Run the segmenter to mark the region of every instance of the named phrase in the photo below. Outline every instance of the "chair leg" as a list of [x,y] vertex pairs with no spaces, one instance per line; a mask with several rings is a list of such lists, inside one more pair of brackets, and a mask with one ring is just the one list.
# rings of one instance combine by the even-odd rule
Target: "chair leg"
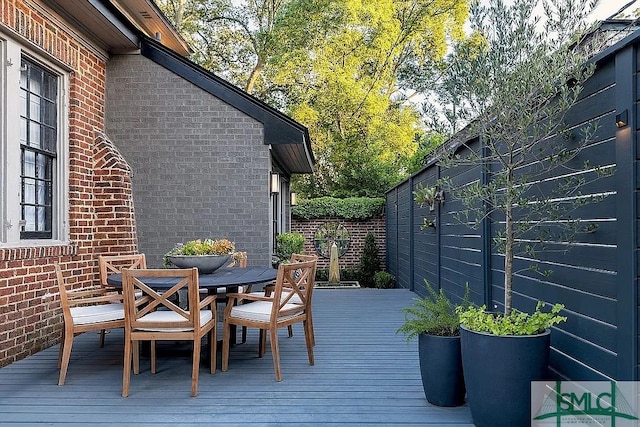
[[315,346],[315,336],[313,324],[313,320],[312,313],[310,307],[309,307],[307,315],[307,319],[309,323],[309,327],[311,332],[311,341],[313,346]]
[[226,320],[223,324],[223,338],[222,361],[222,365],[221,369],[224,373],[228,370],[229,352],[230,342],[229,344],[230,334],[230,325]]
[[277,328],[273,328],[269,330],[270,336],[272,355],[274,365],[276,381],[281,382],[282,378],[280,370],[280,362],[278,342],[277,332]]
[[245,326],[242,327],[241,343],[246,343],[247,335],[247,327]]
[[153,341],[150,341],[150,347],[151,367],[151,371],[154,375],[157,372],[156,367],[156,344],[155,340],[151,340]]
[[198,390],[198,382],[199,370],[200,358],[201,342],[201,338],[197,337],[194,339],[193,350],[192,373],[191,396],[193,397],[197,396]]
[[59,354],[59,361],[60,369],[59,380],[58,385],[64,385],[68,368],[74,335],[72,330],[66,330],[63,334],[63,338],[61,342],[61,351]]
[[292,325],[289,325],[288,328],[288,337],[292,337],[293,335],[293,330]]
[[105,329],[101,329],[99,333],[100,337],[100,346],[101,348],[104,347],[105,337],[106,332]]
[[61,364],[62,362],[64,345],[65,337],[65,328],[63,327],[60,344],[59,351],[57,367],[59,369],[61,368]]
[[260,359],[264,356],[266,349],[266,332],[264,329],[260,329],[259,332],[259,350],[258,355]]
[[214,325],[212,329],[209,334],[210,361],[211,365],[210,366],[210,370],[211,374],[215,374],[217,367],[217,321],[218,320],[214,319]]
[[130,380],[131,364],[133,355],[132,354],[132,341],[127,336],[125,341],[124,356],[123,379],[122,397],[127,397],[129,393]]
[[134,341],[133,343],[132,341],[133,363],[133,370],[135,375],[138,375],[140,371],[140,342],[138,341]]
[[307,348],[309,363],[310,365],[314,365],[314,359],[313,346],[314,348],[312,323],[308,319],[303,321],[303,325],[305,333],[305,339]]

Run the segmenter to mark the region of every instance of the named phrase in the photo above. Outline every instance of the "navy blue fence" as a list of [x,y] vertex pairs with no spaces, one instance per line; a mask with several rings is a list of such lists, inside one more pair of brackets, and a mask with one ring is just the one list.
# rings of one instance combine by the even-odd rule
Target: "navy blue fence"
[[[576,167],[587,161],[594,167],[612,168],[613,174],[589,184],[587,193],[606,196],[603,201],[582,207],[575,213],[592,231],[579,234],[569,241],[552,242],[552,250],[539,253],[540,269],[553,272],[547,277],[530,270],[531,259],[521,256],[516,257],[513,300],[514,308],[530,312],[539,300],[549,303],[563,302],[568,321],[553,330],[552,339],[551,367],[558,377],[576,380],[638,380],[638,291],[638,229],[637,200],[640,177],[637,173],[637,106],[640,90],[638,82],[638,48],[640,35],[636,32],[597,57],[597,71],[587,82],[580,101],[567,115],[567,123],[577,129],[594,120],[600,125],[596,136],[574,161]],[[472,301],[501,311],[504,298],[503,257],[491,243],[497,228],[487,219],[477,228],[472,228],[456,219],[455,215],[461,208],[461,203],[445,193],[443,203],[435,204],[433,211],[428,207],[421,207],[413,200],[413,193],[419,184],[431,188],[440,177],[448,177],[458,185],[489,179],[478,166],[445,169],[432,159],[425,168],[387,193],[387,268],[396,278],[396,285],[426,295],[425,280],[437,289],[442,288],[454,300],[461,299],[466,284],[470,286]],[[616,127],[616,115],[628,111],[629,123],[622,127]],[[466,142],[470,149],[481,149],[481,142],[476,138]],[[435,221],[435,227],[422,227],[425,216]],[[548,177],[550,182],[563,178],[558,175]]]

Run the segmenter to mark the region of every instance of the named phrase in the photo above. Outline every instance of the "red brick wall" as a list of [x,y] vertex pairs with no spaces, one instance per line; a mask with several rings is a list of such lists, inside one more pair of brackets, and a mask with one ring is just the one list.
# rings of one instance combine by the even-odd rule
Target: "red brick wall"
[[[378,255],[380,262],[380,269],[384,271],[385,265],[385,255],[386,239],[385,220],[383,217],[364,220],[349,220],[331,217],[309,220],[296,218],[292,218],[291,231],[302,233],[305,237],[305,253],[310,253],[317,254],[313,245],[313,237],[315,232],[320,225],[326,222],[338,222],[346,228],[350,236],[350,243],[348,251],[343,256],[339,258],[339,264],[340,268],[358,268],[364,247],[364,241],[367,233],[373,232],[378,250]],[[320,257],[318,261],[318,268],[328,268],[329,259]]]
[[137,249],[129,173],[128,168],[112,160],[118,157],[100,135],[104,130],[105,61],[94,50],[73,39],[71,34],[46,18],[46,9],[31,10],[28,3],[18,0],[1,0],[0,21],[14,31],[14,35],[22,40],[22,44],[38,50],[41,55],[64,64],[71,69],[69,100],[69,217],[70,243],[60,246],[46,246],[15,248],[0,248],[0,367],[59,342],[62,321],[53,264],[58,261],[65,270],[72,270],[69,284],[75,288],[97,283],[97,253],[132,253]]

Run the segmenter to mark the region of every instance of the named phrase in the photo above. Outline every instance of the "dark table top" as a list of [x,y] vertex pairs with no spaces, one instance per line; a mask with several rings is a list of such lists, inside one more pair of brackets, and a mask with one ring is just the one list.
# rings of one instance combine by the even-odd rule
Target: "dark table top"
[[[209,274],[199,274],[199,287],[214,290],[217,288],[266,283],[274,280],[277,274],[277,270],[270,267],[264,267],[253,266],[245,268],[233,267],[223,267]],[[176,279],[168,277],[145,279],[145,284],[155,289],[168,289],[176,283]],[[122,288],[122,278],[121,274],[112,274],[107,278],[107,282],[112,286],[118,288]]]

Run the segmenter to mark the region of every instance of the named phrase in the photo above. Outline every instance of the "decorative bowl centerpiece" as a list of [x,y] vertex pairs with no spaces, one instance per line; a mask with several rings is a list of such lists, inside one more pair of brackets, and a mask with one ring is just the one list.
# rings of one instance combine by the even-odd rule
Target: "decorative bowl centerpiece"
[[200,274],[208,274],[229,263],[235,248],[233,242],[223,238],[219,239],[192,240],[184,244],[178,244],[171,250],[164,255],[164,263],[168,268],[172,265],[179,268],[188,268],[197,267]]

